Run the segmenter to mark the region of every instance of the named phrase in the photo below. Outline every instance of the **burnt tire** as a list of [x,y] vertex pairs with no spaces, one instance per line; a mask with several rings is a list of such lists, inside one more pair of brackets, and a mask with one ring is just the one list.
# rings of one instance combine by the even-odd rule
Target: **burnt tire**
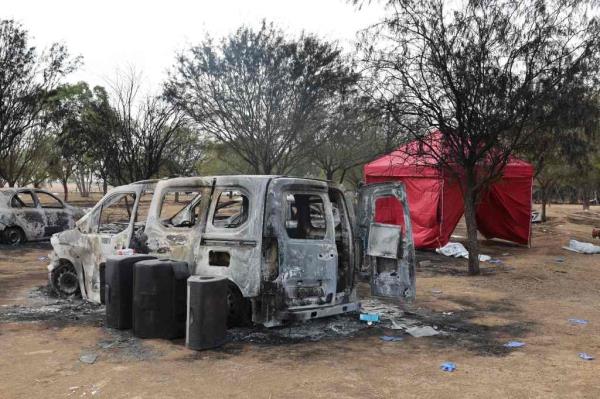
[[249,326],[251,323],[251,304],[249,300],[243,297],[243,296],[239,290],[235,285],[230,283],[228,286],[227,301],[228,314],[227,317],[227,328]]
[[52,288],[58,296],[65,298],[70,298],[80,296],[79,282],[76,271],[72,264],[64,262],[59,265],[59,266],[51,271],[50,280]]
[[2,242],[8,245],[13,246],[17,246],[26,242],[26,237],[22,229],[18,227],[8,227],[1,233]]

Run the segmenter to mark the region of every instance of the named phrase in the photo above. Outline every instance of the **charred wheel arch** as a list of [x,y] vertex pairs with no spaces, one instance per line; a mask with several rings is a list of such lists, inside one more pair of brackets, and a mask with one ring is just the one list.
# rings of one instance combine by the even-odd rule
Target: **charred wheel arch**
[[55,293],[61,297],[74,297],[80,295],[79,283],[77,273],[73,265],[68,261],[63,259],[60,262],[59,266],[53,269],[50,273],[50,282]]

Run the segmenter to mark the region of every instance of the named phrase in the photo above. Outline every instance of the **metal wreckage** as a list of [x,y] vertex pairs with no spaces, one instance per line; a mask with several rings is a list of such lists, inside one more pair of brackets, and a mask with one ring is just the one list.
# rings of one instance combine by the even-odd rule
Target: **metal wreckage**
[[18,245],[26,241],[34,241],[49,238],[52,234],[75,227],[75,222],[86,213],[81,209],[67,204],[49,192],[40,189],[18,188],[5,188],[0,190],[0,242],[13,246]]
[[[415,295],[415,259],[409,213],[404,186],[400,183],[382,183],[362,186],[356,206],[339,186],[327,181],[277,176],[218,176],[178,178],[138,182],[114,188],[70,230],[53,235],[51,241],[54,250],[48,267],[50,281],[55,290],[67,296],[79,293],[87,300],[99,303],[103,301],[105,263],[107,256],[132,252],[153,254],[158,257],[186,261],[192,275],[225,276],[229,282],[227,302],[230,322],[250,321],[267,326],[276,326],[290,320],[308,320],[358,310],[357,286],[359,270],[369,269],[373,295],[412,300]],[[394,196],[403,206],[405,225],[397,226],[376,223],[374,219],[376,200]]]

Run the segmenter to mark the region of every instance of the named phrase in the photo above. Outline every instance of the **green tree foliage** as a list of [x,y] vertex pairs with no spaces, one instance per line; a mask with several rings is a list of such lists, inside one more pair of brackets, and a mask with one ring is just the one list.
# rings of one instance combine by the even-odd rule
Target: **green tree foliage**
[[75,69],[79,62],[79,58],[71,58],[65,46],[56,43],[50,46],[46,51],[38,52],[36,48],[30,45],[30,39],[27,31],[14,20],[0,20],[0,159],[4,159],[0,171],[0,176],[11,184],[15,184],[26,172],[27,167],[40,152],[35,146],[46,141],[43,137],[45,124],[44,111],[48,97],[58,85],[63,77]]
[[324,122],[322,110],[331,96],[348,85],[353,85],[358,77],[349,64],[343,57],[339,48],[312,35],[303,35],[296,39],[287,38],[283,32],[264,22],[259,30],[242,27],[232,35],[217,43],[209,38],[178,56],[176,64],[165,87],[165,94],[171,103],[184,110],[200,130],[219,142],[226,143],[229,149],[249,165],[253,173],[267,174],[276,173],[288,173],[319,145],[314,141]]

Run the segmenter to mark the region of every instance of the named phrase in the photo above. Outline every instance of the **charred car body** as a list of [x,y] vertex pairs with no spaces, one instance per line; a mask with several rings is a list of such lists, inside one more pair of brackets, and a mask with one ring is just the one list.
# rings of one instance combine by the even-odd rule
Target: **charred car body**
[[44,190],[24,188],[5,188],[0,190],[0,242],[10,245],[17,245],[27,241],[34,241],[48,238],[55,233],[74,228],[76,221],[84,215],[84,210],[65,203],[54,195]]
[[[358,223],[355,217],[352,203],[340,188],[327,181],[276,176],[218,176],[214,177],[195,177],[139,182],[113,189],[77,224],[77,228],[54,235],[51,240],[54,250],[49,268],[51,284],[62,294],[73,294],[80,290],[83,297],[94,302],[102,302],[104,281],[103,270],[106,257],[126,249],[187,262],[193,275],[226,276],[230,282],[228,300],[230,322],[251,321],[269,326],[278,325],[287,320],[303,320],[358,310],[356,290],[357,273],[364,260],[370,265],[372,290],[375,295],[412,299],[415,295],[414,252],[407,204],[402,184],[393,183],[365,186],[361,191]],[[374,223],[375,202],[382,197],[394,197],[403,204],[406,222],[403,227]]]

